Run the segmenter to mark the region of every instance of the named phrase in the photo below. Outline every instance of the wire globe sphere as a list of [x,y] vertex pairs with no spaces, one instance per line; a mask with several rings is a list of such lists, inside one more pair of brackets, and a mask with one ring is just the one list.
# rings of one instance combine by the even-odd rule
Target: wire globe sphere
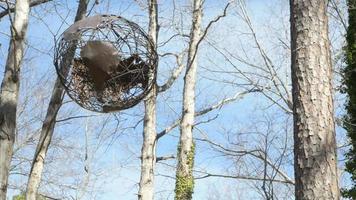
[[56,43],[54,61],[57,73],[69,97],[82,107],[89,110],[97,112],[110,112],[117,111],[133,107],[145,98],[156,82],[156,77],[158,57],[152,42],[146,33],[135,23],[118,16],[112,15],[95,15],[97,16],[88,17],[73,24],[64,32]]

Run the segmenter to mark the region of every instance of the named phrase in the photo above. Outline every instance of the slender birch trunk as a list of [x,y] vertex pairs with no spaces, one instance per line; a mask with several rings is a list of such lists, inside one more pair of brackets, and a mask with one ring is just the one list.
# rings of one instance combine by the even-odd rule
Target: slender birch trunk
[[190,37],[190,41],[188,53],[188,57],[186,73],[184,79],[183,104],[182,119],[180,126],[180,138],[178,148],[178,156],[177,154],[178,161],[176,174],[175,197],[176,200],[187,200],[192,199],[194,185],[193,168],[194,164],[195,146],[193,139],[193,129],[195,110],[195,89],[196,81],[197,59],[197,55],[196,57],[201,31],[202,9],[203,0],[193,0],[193,16]]
[[294,127],[295,185],[295,194],[297,200],[331,199],[335,200],[339,198],[338,176],[337,167],[334,116],[332,81],[332,69],[330,51],[330,46],[328,36],[327,0],[291,0],[291,24],[292,70]]
[[[156,108],[157,90],[156,83],[153,83],[153,87],[144,103],[145,105],[145,109],[143,137],[143,143],[141,151],[141,175],[140,180],[139,187],[138,200],[153,200],[154,196],[154,172],[156,160],[156,122]],[[153,42],[155,50],[157,45],[158,23],[157,0],[148,0],[149,10],[149,36]]]
[[[37,146],[36,151],[34,156],[30,173],[27,185],[26,196],[26,200],[35,200],[37,195],[38,190],[41,180],[42,173],[43,171],[45,158],[53,135],[57,114],[62,104],[63,97],[64,93],[64,89],[59,78],[57,78],[54,86],[48,108],[45,119],[43,123],[39,142]],[[80,0],[79,3],[75,19],[77,21],[85,17],[86,12],[89,0]],[[73,58],[73,54],[69,55],[70,53],[67,55],[72,56]]]
[[1,86],[0,97],[0,200],[4,200],[6,199],[9,171],[13,151],[13,147],[16,134],[16,117],[20,80],[20,66],[24,54],[25,38],[26,35],[29,17],[29,0],[17,0],[15,6],[15,16],[13,21],[10,15],[11,23],[11,36],[4,76]]

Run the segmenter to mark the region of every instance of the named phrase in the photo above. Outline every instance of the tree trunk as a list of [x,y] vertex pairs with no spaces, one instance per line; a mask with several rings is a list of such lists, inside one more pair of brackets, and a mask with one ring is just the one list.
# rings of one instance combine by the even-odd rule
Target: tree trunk
[[347,0],[348,8],[348,20],[349,24],[347,28],[346,43],[347,41],[346,52],[346,66],[344,70],[344,93],[346,93],[348,97],[345,108],[347,112],[344,117],[344,123],[343,125],[350,139],[351,147],[349,151],[346,155],[347,159],[348,159],[345,165],[346,167],[345,171],[351,174],[352,186],[348,189],[345,188],[342,193],[343,197],[351,199],[356,199],[356,0]]
[[195,151],[193,137],[193,129],[195,109],[195,87],[196,81],[197,59],[197,55],[196,57],[201,32],[202,6],[202,0],[194,0],[193,4],[193,15],[188,56],[186,73],[184,79],[183,103],[182,118],[180,125],[180,138],[178,148],[178,156],[177,154],[178,161],[176,174],[175,197],[176,200],[187,200],[192,199],[194,185],[193,168]]
[[[40,183],[43,170],[44,166],[44,163],[49,145],[50,145],[54,130],[57,114],[62,104],[64,89],[59,78],[57,77],[52,93],[45,119],[43,123],[39,142],[37,146],[36,151],[34,156],[30,173],[27,185],[26,196],[26,200],[35,200]],[[88,0],[80,0],[78,7],[76,16],[74,21],[77,21],[85,17],[86,12],[88,4]],[[72,56],[73,58],[74,54],[69,52],[67,56]],[[67,67],[66,65],[62,67]]]
[[18,98],[20,79],[19,75],[20,73],[20,65],[24,54],[25,38],[28,23],[29,13],[29,0],[17,0],[15,7],[15,16],[13,22],[11,18],[11,37],[5,69],[4,77],[1,85],[0,98],[0,200],[5,200],[6,198],[9,170],[13,151],[13,147],[16,134],[16,117]]
[[[154,171],[156,160],[156,122],[156,106],[157,92],[156,83],[153,83],[152,89],[148,95],[147,99],[144,101],[145,107],[144,125],[143,136],[143,143],[141,151],[141,176],[139,186],[138,200],[153,200],[154,194]],[[158,27],[158,23],[157,0],[148,0],[149,10],[149,36],[153,42],[154,48],[156,50],[157,43]]]
[[292,69],[294,128],[294,145],[295,191],[296,199],[339,199],[338,176],[337,170],[336,149],[334,118],[333,93],[332,88],[332,71],[329,40],[328,37],[327,0],[291,0],[291,30],[292,62]]

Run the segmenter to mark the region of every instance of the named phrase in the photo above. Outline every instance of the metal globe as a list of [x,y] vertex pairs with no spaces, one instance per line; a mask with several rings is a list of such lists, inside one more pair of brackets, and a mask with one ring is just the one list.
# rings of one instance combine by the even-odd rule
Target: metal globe
[[70,26],[66,31],[64,31],[56,44],[55,51],[54,62],[57,73],[69,97],[82,107],[89,110],[97,112],[111,112],[126,109],[134,106],[140,102],[148,93],[156,81],[156,76],[158,57],[152,42],[145,32],[136,24],[119,16],[109,15],[96,15],[79,21]]

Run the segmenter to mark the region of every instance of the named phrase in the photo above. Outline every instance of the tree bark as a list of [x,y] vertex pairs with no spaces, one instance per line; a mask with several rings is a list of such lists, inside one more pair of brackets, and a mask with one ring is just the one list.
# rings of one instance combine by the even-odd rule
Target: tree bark
[[[48,108],[45,119],[43,123],[39,142],[37,146],[35,154],[32,163],[32,165],[27,185],[26,196],[26,200],[36,200],[38,189],[40,184],[46,156],[53,134],[56,120],[57,114],[62,104],[63,97],[64,93],[64,88],[61,83],[60,79],[57,77],[52,93]],[[85,17],[86,12],[88,4],[88,0],[80,0],[76,14],[75,21],[77,21]],[[69,52],[67,56],[72,56],[73,58],[74,54]],[[62,67],[67,67],[66,65]]]
[[351,179],[352,183],[351,187],[345,188],[342,193],[343,197],[351,199],[356,199],[356,0],[347,0],[348,8],[348,24],[346,38],[347,45],[345,49],[346,65],[343,71],[344,75],[343,85],[344,84],[344,92],[348,97],[345,106],[346,113],[344,117],[344,121],[343,126],[347,132],[348,136],[350,139],[351,146],[348,153],[346,155],[347,161],[345,164],[345,171],[351,174]]
[[[156,160],[156,110],[157,88],[156,83],[153,83],[152,89],[148,95],[147,99],[144,101],[145,107],[144,125],[143,136],[143,143],[141,151],[141,174],[139,186],[138,200],[153,200],[154,196],[154,172]],[[157,0],[148,0],[149,10],[149,36],[153,43],[155,51],[157,48],[158,22]],[[151,72],[153,76],[154,72]]]
[[196,57],[201,31],[202,9],[203,0],[193,0],[193,15],[188,54],[187,67],[184,79],[183,104],[182,117],[180,125],[180,138],[178,148],[178,153],[177,157],[178,159],[176,175],[175,196],[175,200],[187,200],[192,199],[194,185],[193,168],[194,164],[195,146],[193,139],[193,129],[195,110],[195,89],[196,81],[197,59],[197,55]]
[[13,147],[16,134],[16,117],[18,98],[20,79],[19,81],[20,68],[21,62],[24,54],[25,38],[27,30],[29,14],[29,0],[17,0],[15,6],[15,13],[14,22],[10,16],[11,24],[11,36],[4,76],[1,86],[0,97],[0,200],[5,200],[6,198],[9,170],[13,151]]
[[294,128],[294,145],[295,191],[296,199],[339,199],[338,175],[337,170],[336,149],[332,81],[332,71],[329,40],[328,35],[327,0],[291,0],[291,19],[292,72]]

